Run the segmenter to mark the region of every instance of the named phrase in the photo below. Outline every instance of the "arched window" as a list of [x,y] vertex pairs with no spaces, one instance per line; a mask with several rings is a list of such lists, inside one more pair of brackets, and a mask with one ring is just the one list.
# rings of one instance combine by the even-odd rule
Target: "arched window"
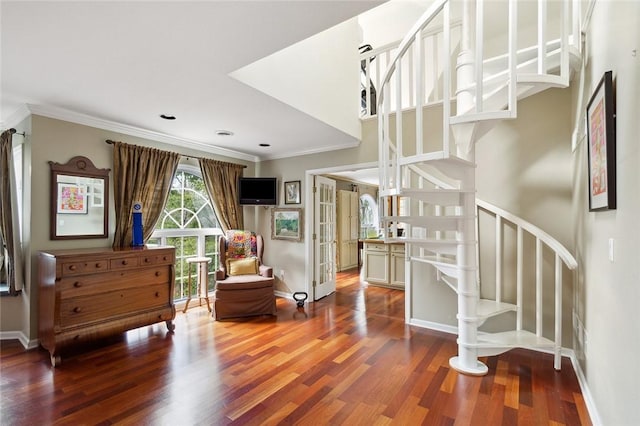
[[378,207],[376,202],[370,194],[365,194],[360,196],[359,216],[360,220],[361,237],[367,238],[368,237],[376,237],[378,233],[379,222],[378,217]]
[[[212,259],[208,272],[208,291],[213,290],[214,281],[210,278],[214,275],[218,265],[218,254],[217,241],[222,232],[205,188],[199,168],[191,166],[180,165],[173,180],[171,189],[163,213],[158,221],[149,243],[174,246],[176,250],[176,278],[174,298],[177,300],[186,298],[188,294],[188,269],[187,258],[197,256],[204,256]],[[195,296],[197,276],[196,266],[192,266],[192,286],[191,293]]]

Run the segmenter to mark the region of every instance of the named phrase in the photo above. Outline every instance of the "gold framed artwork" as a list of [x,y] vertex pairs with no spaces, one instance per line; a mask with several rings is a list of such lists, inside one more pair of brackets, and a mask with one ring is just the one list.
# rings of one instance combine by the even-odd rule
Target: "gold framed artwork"
[[302,213],[302,209],[298,208],[272,208],[271,227],[271,238],[276,239],[294,241],[302,241],[303,237]]

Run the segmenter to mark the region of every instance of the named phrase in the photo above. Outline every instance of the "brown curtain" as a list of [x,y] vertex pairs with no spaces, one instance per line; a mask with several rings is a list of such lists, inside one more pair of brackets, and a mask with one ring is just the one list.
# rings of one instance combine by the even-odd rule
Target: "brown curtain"
[[243,213],[242,208],[238,203],[237,184],[238,178],[242,175],[244,166],[236,164],[207,159],[199,159],[200,166],[204,182],[216,214],[222,228],[225,232],[231,229],[244,229]]
[[114,187],[114,201],[116,213],[116,226],[113,247],[117,248],[130,246],[132,242],[132,209],[134,202],[142,203],[143,235],[145,242],[149,239],[161,214],[169,194],[173,178],[180,158],[179,154],[161,150],[133,145],[129,145],[121,142],[114,142],[114,171],[113,175]]
[[16,207],[16,197],[15,180],[13,166],[12,137],[13,132],[6,130],[0,136],[0,240],[3,244],[2,249],[2,257],[6,251],[7,257],[4,261],[6,269],[5,273],[6,275],[10,294],[16,294],[18,290],[22,290],[22,259],[20,248],[18,221]]

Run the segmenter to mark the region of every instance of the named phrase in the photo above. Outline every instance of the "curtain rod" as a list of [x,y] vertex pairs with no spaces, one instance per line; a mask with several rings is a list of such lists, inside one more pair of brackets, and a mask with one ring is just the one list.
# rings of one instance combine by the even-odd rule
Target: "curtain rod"
[[24,137],[25,136],[25,132],[19,133],[17,132],[15,128],[10,128],[9,130],[12,135],[15,134],[20,135]]
[[[208,158],[193,156],[190,155],[178,154],[182,157],[190,159],[191,158],[199,160],[202,159],[206,159]],[[114,144],[117,142],[109,139],[104,141],[108,144]],[[246,167],[248,166],[239,164],[234,163],[230,163],[228,164],[240,165],[244,168],[248,168]],[[217,161],[221,161],[219,160],[214,160]]]

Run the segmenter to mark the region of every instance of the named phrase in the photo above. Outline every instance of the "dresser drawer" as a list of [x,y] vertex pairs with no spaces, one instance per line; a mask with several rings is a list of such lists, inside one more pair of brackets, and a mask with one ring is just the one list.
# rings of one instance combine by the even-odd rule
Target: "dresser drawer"
[[85,326],[93,321],[103,321],[108,318],[113,318],[163,306],[170,306],[169,286],[164,283],[150,286],[124,289],[117,291],[111,291],[96,295],[75,297],[61,300],[60,305],[60,325],[62,329],[80,325]]
[[98,294],[106,292],[146,286],[163,283],[167,283],[170,281],[171,273],[170,265],[159,265],[151,268],[140,268],[132,270],[113,271],[100,274],[63,277],[59,282],[57,288],[59,289],[61,299]]
[[61,265],[61,275],[66,276],[93,273],[107,271],[109,268],[109,259],[96,259],[94,260],[75,261],[63,262]]
[[173,252],[167,252],[160,254],[151,254],[145,255],[140,257],[140,265],[143,266],[155,265],[170,264],[174,264],[174,257]]
[[110,259],[110,270],[119,270],[124,269],[133,268],[138,266],[139,258],[134,256],[127,256],[129,257],[114,258]]

